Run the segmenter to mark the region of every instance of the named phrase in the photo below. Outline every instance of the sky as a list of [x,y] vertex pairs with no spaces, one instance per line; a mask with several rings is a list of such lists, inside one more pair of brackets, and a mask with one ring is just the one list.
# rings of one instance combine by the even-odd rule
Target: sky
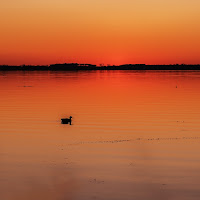
[[195,64],[200,63],[200,0],[27,0],[0,0],[0,64],[16,65],[27,64],[38,65],[71,62],[98,64],[133,64],[137,63],[154,64]]

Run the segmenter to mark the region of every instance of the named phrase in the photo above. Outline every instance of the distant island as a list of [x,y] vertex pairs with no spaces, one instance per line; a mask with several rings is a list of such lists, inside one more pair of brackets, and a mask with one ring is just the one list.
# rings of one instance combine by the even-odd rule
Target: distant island
[[18,70],[27,71],[68,71],[87,70],[200,70],[200,64],[192,65],[181,64],[161,65],[154,65],[138,64],[134,64],[114,65],[108,65],[104,66],[104,65],[99,66],[90,64],[67,63],[66,63],[62,64],[42,65],[22,65],[18,66],[10,65],[0,65],[0,71],[14,71]]

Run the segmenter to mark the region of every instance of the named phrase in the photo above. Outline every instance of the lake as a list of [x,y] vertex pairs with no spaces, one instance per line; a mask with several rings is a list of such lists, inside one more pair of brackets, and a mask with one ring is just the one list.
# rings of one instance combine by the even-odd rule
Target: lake
[[[89,200],[97,199],[104,200],[169,200],[200,200],[200,71],[88,71],[66,72],[36,71],[30,72],[14,71],[12,72],[0,72],[0,199],[5,200]],[[61,124],[60,118],[73,116],[71,126]]]

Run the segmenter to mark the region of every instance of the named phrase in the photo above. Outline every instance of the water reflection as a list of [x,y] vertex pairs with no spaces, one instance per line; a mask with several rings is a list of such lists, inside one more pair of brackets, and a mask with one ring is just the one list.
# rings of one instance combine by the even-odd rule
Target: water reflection
[[[199,155],[200,105],[200,72],[168,72],[98,71],[78,72],[0,72],[0,163],[0,197],[7,200],[26,199],[137,199],[196,199],[200,197],[199,187],[200,163]],[[60,119],[70,115],[74,116],[72,126],[65,126],[60,123]]]

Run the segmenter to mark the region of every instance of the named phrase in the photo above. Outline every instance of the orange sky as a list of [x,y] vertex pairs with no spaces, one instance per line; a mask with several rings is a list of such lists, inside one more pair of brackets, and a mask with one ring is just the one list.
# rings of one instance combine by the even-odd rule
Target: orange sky
[[0,64],[45,64],[69,62],[89,63],[100,64],[100,63],[109,64],[141,63],[152,64],[187,63],[195,64],[200,62],[200,11],[200,0],[94,0],[28,0],[0,0]]

